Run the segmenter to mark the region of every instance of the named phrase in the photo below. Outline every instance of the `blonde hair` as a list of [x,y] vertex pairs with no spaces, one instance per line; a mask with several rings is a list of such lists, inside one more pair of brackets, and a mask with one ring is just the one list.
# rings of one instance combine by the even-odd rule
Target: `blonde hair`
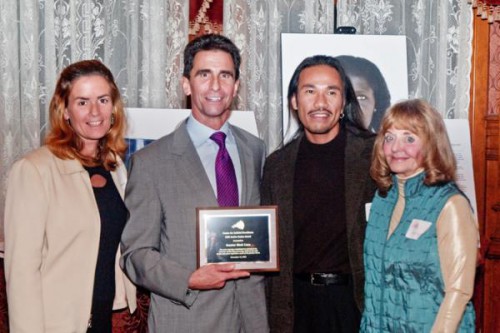
[[421,166],[424,170],[425,174],[424,183],[430,186],[448,182],[455,180],[456,168],[456,162],[442,117],[429,103],[421,99],[414,99],[400,102],[390,107],[383,118],[381,126],[376,138],[373,150],[370,173],[377,185],[381,194],[385,195],[392,185],[392,177],[390,168],[386,160],[383,150],[384,138],[388,130],[392,128],[410,131],[418,136],[423,142],[423,153],[424,158]]
[[[62,159],[75,159],[86,166],[91,166],[102,165],[108,170],[113,170],[117,167],[118,157],[123,158],[127,147],[124,137],[126,128],[126,121],[123,103],[120,94],[110,70],[98,60],[84,60],[70,65],[62,71],[56,85],[55,91],[50,103],[49,112],[50,122],[51,128],[45,139],[45,143],[54,155]],[[93,158],[85,156],[80,153],[83,147],[83,142],[79,136],[75,133],[70,125],[64,118],[64,112],[68,105],[68,99],[72,89],[74,81],[80,77],[95,75],[103,77],[108,83],[110,87],[113,107],[112,116],[113,121],[110,130],[99,142],[97,155]]]

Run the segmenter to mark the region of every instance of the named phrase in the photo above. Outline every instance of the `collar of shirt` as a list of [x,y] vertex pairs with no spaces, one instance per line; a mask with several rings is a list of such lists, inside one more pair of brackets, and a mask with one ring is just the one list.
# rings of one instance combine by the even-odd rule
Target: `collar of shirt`
[[192,141],[196,149],[207,142],[214,142],[209,137],[214,133],[220,131],[226,133],[226,142],[234,143],[234,138],[231,133],[229,126],[227,122],[218,130],[215,130],[201,123],[197,120],[191,115],[190,115],[187,121],[186,127]]
[[[191,115],[190,115],[187,121],[186,126],[189,135],[197,152],[209,180],[216,195],[217,191],[215,169],[215,160],[219,147],[216,142],[210,139],[210,136],[217,131],[204,125],[198,121]],[[235,170],[239,193],[240,202],[241,204],[242,192],[242,176],[241,163],[235,138],[232,133],[229,124],[226,122],[219,131],[226,133],[226,147],[233,163]]]

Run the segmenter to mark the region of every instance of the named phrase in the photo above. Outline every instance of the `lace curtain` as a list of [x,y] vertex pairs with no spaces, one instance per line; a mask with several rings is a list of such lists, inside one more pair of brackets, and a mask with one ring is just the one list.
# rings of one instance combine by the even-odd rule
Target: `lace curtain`
[[242,76],[239,96],[237,102],[237,109],[254,110],[260,135],[266,142],[270,152],[282,142],[281,58],[281,52],[280,41],[282,32],[299,33],[333,33],[334,27],[334,6],[332,0],[301,1],[279,0],[224,0],[224,33],[234,41],[242,52]]
[[[179,84],[182,64],[181,52],[188,38],[189,0],[0,0],[0,242],[3,238],[3,221],[5,186],[8,169],[15,160],[41,143],[48,118],[48,103],[60,70],[70,63],[81,59],[96,58],[102,60],[113,72],[127,105],[131,107],[185,108],[185,99]],[[470,64],[471,10],[464,0],[338,0],[339,25],[354,25],[361,34],[406,34],[408,39],[409,88],[411,96],[419,96],[429,99],[448,118],[465,118],[467,114]],[[303,33],[333,33],[334,0],[224,0],[224,33],[235,41],[242,51],[243,57],[241,90],[235,104],[236,109],[255,111],[260,136],[266,141],[270,152],[280,143],[282,135],[281,72],[280,34],[284,32]]]
[[407,43],[408,82],[410,97],[421,97],[427,99],[442,113],[444,118],[467,118],[469,102],[469,76],[471,64],[472,10],[466,0],[338,0],[339,19],[339,25],[355,26],[359,34],[374,35],[406,35]]
[[48,107],[59,72],[70,63],[80,60],[93,58],[100,59],[112,70],[127,106],[133,107],[170,108],[183,108],[185,103],[180,85],[181,54],[187,40],[189,0],[1,0],[0,5],[0,242],[3,242],[3,220],[6,183],[8,170],[15,160],[42,143],[48,120]]

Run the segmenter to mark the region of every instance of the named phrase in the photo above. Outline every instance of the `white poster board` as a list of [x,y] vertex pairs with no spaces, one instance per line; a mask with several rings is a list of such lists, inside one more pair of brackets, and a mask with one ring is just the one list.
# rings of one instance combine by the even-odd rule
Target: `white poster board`
[[470,134],[469,124],[467,119],[444,119],[448,134],[457,163],[457,183],[461,190],[466,194],[477,217],[477,209],[474,178]]
[[[187,109],[170,109],[136,108],[126,108],[128,127],[126,137],[129,142],[129,150],[127,153],[127,157],[151,142],[174,131],[179,125],[183,121],[190,115],[191,110]],[[258,137],[257,125],[253,111],[232,111],[228,121],[232,124],[244,129],[249,132]]]
[[315,55],[328,55],[332,56],[349,55],[365,58],[373,63],[378,67],[386,82],[391,95],[391,103],[408,98],[406,43],[406,36],[356,35],[328,34],[297,34],[283,33],[281,37],[282,51],[283,131],[286,143],[298,127],[296,122],[292,119],[288,132],[289,120],[287,94],[289,82],[296,68],[305,58]]
[[[295,69],[306,57],[320,54],[333,56],[348,55],[365,58],[374,63],[379,69],[385,80],[391,95],[391,104],[408,98],[408,75],[406,49],[406,36],[347,35],[339,34],[297,34],[283,33],[281,37],[282,47],[282,87],[283,109],[283,130],[285,143],[289,141],[298,127],[294,119],[289,117],[287,96],[289,83]],[[467,119],[444,119],[457,162],[457,182],[459,186],[469,199],[474,210],[477,215],[477,208],[474,181],[469,125]]]

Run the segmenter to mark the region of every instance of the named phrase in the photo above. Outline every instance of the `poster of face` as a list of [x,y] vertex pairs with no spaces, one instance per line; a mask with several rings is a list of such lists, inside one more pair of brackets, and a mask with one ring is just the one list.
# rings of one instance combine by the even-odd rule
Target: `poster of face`
[[282,48],[282,77],[283,107],[283,132],[286,143],[290,140],[298,127],[296,120],[290,116],[287,98],[289,82],[296,68],[305,58],[315,55],[330,55],[338,58],[351,81],[363,112],[363,120],[365,127],[376,133],[385,110],[391,103],[408,98],[406,36],[384,36],[328,34],[294,34],[286,33],[281,36]]

